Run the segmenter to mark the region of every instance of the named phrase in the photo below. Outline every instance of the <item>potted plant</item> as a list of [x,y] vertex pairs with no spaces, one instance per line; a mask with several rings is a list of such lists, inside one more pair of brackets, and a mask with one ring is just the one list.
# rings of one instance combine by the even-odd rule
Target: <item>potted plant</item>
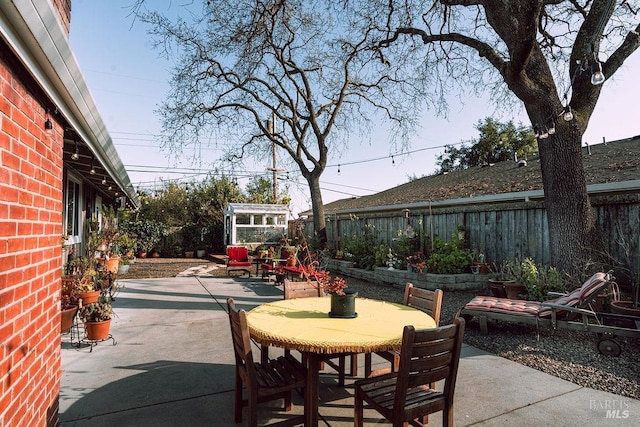
[[424,254],[420,250],[414,254],[407,257],[407,262],[410,270],[418,273],[422,273],[426,265],[425,258]]
[[527,286],[526,299],[541,302],[545,300],[550,292],[564,294],[567,290],[565,281],[561,272],[554,267],[537,264],[536,267],[538,273],[537,276],[537,281],[531,280],[526,283]]
[[489,286],[493,296],[501,298],[506,298],[505,284],[507,284],[515,282],[515,277],[513,271],[513,261],[505,258],[499,265],[493,264],[491,269],[493,276],[488,280]]
[[73,290],[68,294],[61,294],[61,332],[65,332],[69,330],[73,325],[73,321],[77,313],[78,307],[78,301]]
[[[629,269],[624,269],[618,268],[616,272],[616,278],[619,280],[618,285],[624,289],[630,289],[630,293],[623,293],[629,297],[625,298],[619,297],[610,301],[610,311],[615,314],[621,314],[631,316],[640,317],[640,306],[639,302],[640,284],[640,273],[635,274]],[[626,273],[621,273],[623,271]]]
[[150,220],[142,220],[136,222],[131,225],[131,229],[137,238],[137,247],[141,257],[146,257],[158,244],[165,233],[165,229],[164,225],[158,222]]
[[97,301],[101,292],[101,287],[97,284],[98,276],[98,271],[93,266],[87,265],[86,269],[83,271],[81,276],[75,286],[75,292],[78,299],[82,304],[89,304]]
[[524,299],[523,295],[526,295],[529,287],[533,287],[539,283],[538,272],[538,268],[534,260],[531,257],[527,257],[518,263],[517,259],[512,265],[512,269],[515,280],[511,282],[504,283],[507,298],[512,299]]
[[472,269],[472,273],[477,274],[489,274],[489,265],[485,261],[485,257],[484,253],[475,251],[473,253],[473,259],[471,269]]
[[622,314],[631,316],[640,317],[640,237],[638,239],[638,244],[636,248],[637,253],[636,270],[634,273],[632,266],[632,248],[630,242],[621,237],[619,243],[623,248],[626,255],[624,265],[628,267],[617,268],[615,275],[621,288],[625,287],[630,288],[630,298],[624,300],[620,299],[611,301],[610,306],[611,312],[618,314]]
[[128,256],[123,256],[120,261],[118,269],[118,273],[119,275],[123,275],[128,274],[129,268],[130,268],[131,260]]
[[91,246],[96,244],[95,251],[95,255],[99,262],[105,265],[107,270],[113,274],[117,273],[120,257],[120,248],[119,243],[121,239],[120,233],[117,226],[117,217],[113,207],[105,206],[102,212],[103,221],[101,225],[97,224],[95,220],[90,225],[90,238]]
[[332,279],[319,279],[320,286],[323,286],[325,292],[330,293],[331,303],[331,308],[329,313],[329,317],[336,318],[353,318],[357,317],[357,313],[355,311],[355,298],[358,296],[356,291],[347,290],[347,281],[340,277],[335,277]]
[[85,332],[88,340],[103,340],[109,337],[110,325],[113,313],[111,301],[110,297],[106,295],[101,295],[99,301],[91,304],[81,305],[78,312],[79,317],[85,325]]

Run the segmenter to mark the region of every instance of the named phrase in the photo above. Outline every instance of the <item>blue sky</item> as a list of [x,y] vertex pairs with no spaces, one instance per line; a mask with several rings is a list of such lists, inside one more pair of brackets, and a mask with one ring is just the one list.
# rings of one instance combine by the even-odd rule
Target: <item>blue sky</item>
[[[161,179],[188,179],[201,169],[205,171],[221,155],[221,151],[211,148],[197,154],[202,164],[193,164],[190,153],[177,157],[160,150],[154,137],[160,130],[159,120],[154,111],[168,91],[170,64],[155,51],[142,23],[132,21],[128,7],[134,0],[73,0],[70,36],[71,46],[103,119],[134,186],[150,188],[161,183]],[[436,159],[445,144],[454,144],[477,137],[476,123],[491,114],[500,121],[529,122],[522,109],[494,115],[495,107],[486,99],[467,99],[463,105],[455,98],[450,100],[449,118],[436,117],[433,112],[425,111],[420,130],[412,139],[409,149],[413,154],[389,156],[395,152],[389,145],[382,130],[370,141],[359,141],[357,135],[340,158],[333,158],[322,179],[324,203],[347,197],[370,194],[407,182],[409,176],[434,173]],[[640,52],[635,52],[613,79],[605,82],[602,94],[583,140],[591,145],[602,142],[604,136],[609,141],[640,135],[637,104],[640,99],[640,86],[635,77],[640,69]],[[311,206],[304,180],[300,178],[297,183],[280,181],[280,187],[288,186],[294,215]],[[247,166],[245,170],[266,173],[270,159]],[[239,182],[243,188],[247,180],[241,178]],[[177,8],[178,2],[165,1]]]

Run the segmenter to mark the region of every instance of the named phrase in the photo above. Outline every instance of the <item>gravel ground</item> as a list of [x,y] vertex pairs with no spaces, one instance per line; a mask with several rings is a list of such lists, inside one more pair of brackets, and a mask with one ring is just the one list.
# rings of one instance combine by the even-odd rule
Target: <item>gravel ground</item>
[[[597,334],[562,330],[553,332],[547,329],[541,329],[539,335],[534,326],[518,325],[500,322],[490,322],[488,335],[481,335],[477,321],[473,320],[467,324],[464,341],[468,344],[582,386],[604,391],[640,400],[640,339],[616,338],[622,345],[622,354],[618,357],[604,356],[597,351]],[[121,276],[122,279],[137,278],[172,277],[188,268],[204,264],[210,265],[211,260],[186,259],[158,259],[139,260],[131,265],[129,274]],[[380,284],[347,278],[349,288],[358,290],[359,296],[386,300],[401,303],[404,295],[404,288],[398,285]],[[444,292],[441,320],[442,324],[450,323],[458,309],[475,296],[476,292]],[[222,266],[208,273],[216,275],[226,275],[226,269]]]

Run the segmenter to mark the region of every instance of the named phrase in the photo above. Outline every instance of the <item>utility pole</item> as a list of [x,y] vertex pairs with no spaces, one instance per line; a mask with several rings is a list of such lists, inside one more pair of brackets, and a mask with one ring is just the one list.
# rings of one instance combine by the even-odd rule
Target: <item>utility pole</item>
[[[273,203],[276,204],[278,203],[277,172],[280,170],[277,167],[276,144],[272,140],[272,167],[266,169],[272,171],[273,195]],[[274,112],[272,119],[267,121],[267,125],[268,131],[272,138],[275,130],[275,121],[276,117]]]

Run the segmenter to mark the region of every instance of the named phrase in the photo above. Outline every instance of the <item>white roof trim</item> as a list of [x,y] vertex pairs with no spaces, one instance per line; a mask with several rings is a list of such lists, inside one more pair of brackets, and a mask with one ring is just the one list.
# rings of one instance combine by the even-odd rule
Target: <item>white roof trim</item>
[[[469,205],[512,202],[544,201],[544,194],[542,190],[515,192],[464,198],[434,201],[425,201],[410,203],[358,208],[350,208],[335,210],[331,210],[325,209],[325,214],[341,214],[375,212],[390,211],[406,209],[413,209]],[[619,193],[640,192],[640,180],[627,181],[607,183],[593,184],[587,185],[587,191],[589,195],[599,195]]]

